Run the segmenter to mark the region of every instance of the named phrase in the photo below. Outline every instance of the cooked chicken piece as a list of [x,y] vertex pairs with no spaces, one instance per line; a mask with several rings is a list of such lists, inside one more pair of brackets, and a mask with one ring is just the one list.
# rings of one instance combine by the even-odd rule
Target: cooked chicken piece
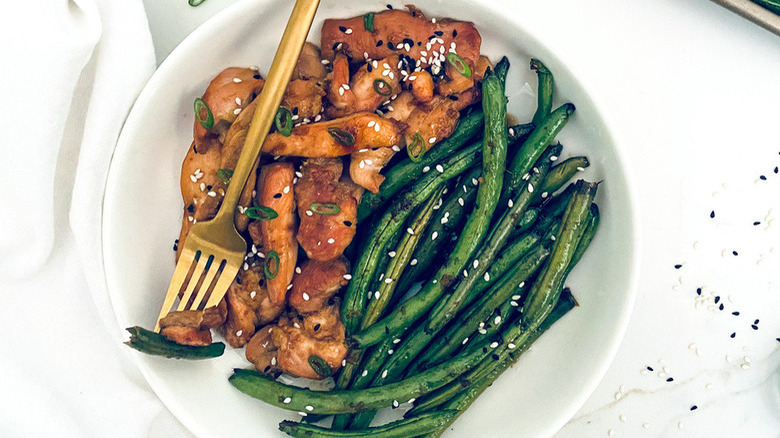
[[286,155],[308,157],[336,157],[350,154],[361,149],[376,147],[388,147],[398,144],[401,140],[401,132],[404,127],[402,123],[387,119],[372,113],[362,112],[341,118],[322,122],[301,125],[294,128],[291,135],[287,137],[279,133],[272,133],[267,136],[262,148],[264,152],[278,156]]
[[325,68],[321,61],[320,49],[315,45],[309,42],[306,42],[303,47],[292,76],[293,79],[304,79],[302,80],[315,79],[320,80],[324,79],[327,73]]
[[[344,344],[345,336],[344,328],[339,317],[339,305],[338,300],[334,300],[335,303],[305,317],[281,318],[277,327],[273,328],[271,335],[274,343],[277,348],[277,364],[280,369],[296,376],[314,379],[321,379],[325,377],[316,372],[309,362],[310,356],[315,356],[326,365],[331,368],[331,373],[338,370],[347,353],[347,349]],[[314,324],[307,324],[306,320],[313,318]]]
[[160,320],[160,333],[169,340],[183,345],[202,346],[211,344],[212,338],[210,329],[219,326],[225,319],[224,312],[220,312],[219,307],[211,307],[203,311],[188,310],[186,311],[173,311]]
[[390,148],[379,148],[366,151],[353,153],[351,157],[349,173],[351,178],[354,183],[374,193],[378,193],[380,185],[384,181],[385,177],[379,173],[395,154],[394,150]]
[[329,19],[324,21],[321,34],[322,58],[333,60],[335,52],[341,52],[354,59],[364,59],[364,52],[371,59],[382,59],[395,54],[402,54],[421,61],[420,67],[425,68],[437,59],[443,64],[448,61],[440,59],[448,53],[455,43],[455,51],[460,57],[474,65],[480,54],[481,36],[472,23],[445,19],[430,21],[416,11],[389,10],[373,14],[373,32],[365,29],[363,15],[345,19]]
[[[218,74],[211,82],[203,94],[202,98],[208,109],[202,109],[200,114],[196,114],[194,125],[194,137],[196,148],[199,153],[205,152],[211,148],[218,147],[223,143],[225,134],[241,110],[250,103],[263,87],[264,81],[258,72],[249,68],[235,67],[229,67]],[[204,128],[197,118],[205,121],[208,117],[208,110],[212,112],[213,126],[209,129]]]
[[[214,217],[220,202],[216,197],[215,187],[220,181],[217,174],[221,161],[220,148],[211,148],[202,152],[198,151],[193,143],[183,161],[180,178],[180,185],[184,206],[184,210],[182,226],[180,233],[176,257],[177,261],[183,247],[190,228],[195,222],[208,220]],[[213,191],[215,197],[209,196]]]
[[398,121],[403,122],[407,119],[413,110],[417,108],[417,102],[412,92],[410,91],[402,91],[392,103],[392,105],[388,106],[384,111],[384,116]]
[[267,325],[256,332],[249,341],[246,346],[245,355],[248,361],[252,363],[257,370],[266,374],[271,374],[278,371],[277,360],[277,356],[278,350],[272,339],[272,333],[275,329],[275,325]]
[[285,301],[285,297],[293,275],[297,259],[298,246],[295,239],[296,217],[295,212],[294,185],[295,171],[292,163],[282,162],[275,162],[262,167],[257,183],[257,200],[260,205],[271,209],[279,216],[269,220],[260,221],[260,229],[262,237],[262,246],[265,259],[266,286],[272,304],[282,306]]
[[399,57],[394,55],[381,60],[374,60],[361,66],[350,79],[349,64],[347,57],[338,53],[333,63],[332,77],[328,94],[328,99],[332,106],[328,108],[328,115],[333,118],[340,117],[362,111],[373,112],[384,102],[390,102],[392,96],[396,95],[402,91]]
[[293,277],[293,286],[289,295],[289,305],[302,314],[314,312],[324,307],[333,295],[338,292],[340,288],[348,284],[349,280],[345,278],[349,271],[348,262],[343,256],[326,262],[311,260],[305,261],[300,267],[300,272]]
[[314,79],[306,80],[295,80],[289,83],[280,105],[290,110],[294,118],[293,123],[299,123],[308,120],[312,120],[323,111],[322,97],[326,95],[321,80]]
[[309,159],[301,168],[301,175],[296,186],[296,198],[300,220],[297,236],[298,241],[309,257],[314,260],[325,261],[339,257],[355,236],[357,207],[363,190],[347,180],[342,180],[343,162],[338,158],[325,159]]
[[468,66],[472,74],[468,77],[458,72],[454,65],[447,63],[445,69],[445,78],[437,83],[437,90],[440,95],[445,96],[456,95],[465,91],[473,87],[475,82],[475,78],[473,73],[475,69],[475,64],[464,60]]
[[244,346],[255,332],[255,328],[269,323],[278,317],[285,307],[272,304],[266,290],[262,264],[253,264],[246,270],[241,269],[226,293],[227,313],[227,319],[222,327],[222,331],[228,344],[235,348]]
[[478,99],[479,92],[476,88],[472,88],[465,92],[448,98],[437,95],[427,104],[418,106],[405,121],[408,125],[404,135],[407,147],[413,144],[416,135],[419,134],[418,141],[422,141],[423,146],[428,150],[438,142],[451,135],[457,125],[460,115],[460,111]]
[[474,71],[474,77],[475,81],[481,81],[488,69],[493,69],[493,66],[489,58],[481,54],[478,60],[476,67]]
[[414,80],[410,80],[411,90],[415,100],[421,103],[428,103],[433,97],[435,87],[432,76],[426,71],[421,71],[413,74]]

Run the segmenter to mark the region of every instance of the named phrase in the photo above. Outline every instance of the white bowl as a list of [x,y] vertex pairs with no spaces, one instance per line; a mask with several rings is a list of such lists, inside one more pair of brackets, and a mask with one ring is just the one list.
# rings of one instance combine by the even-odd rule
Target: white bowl
[[[521,18],[510,20],[497,7],[467,0],[422,1],[415,2],[429,16],[451,17],[474,21],[483,36],[483,51],[495,61],[506,54],[512,63],[508,80],[510,111],[523,120],[529,120],[535,107],[535,74],[528,69],[530,55],[539,58],[555,73],[557,104],[570,100],[578,110],[559,138],[564,145],[564,154],[586,154],[593,165],[582,175],[591,180],[603,180],[597,200],[602,210],[602,226],[583,260],[572,273],[568,283],[580,304],[541,338],[516,366],[506,372],[455,424],[447,436],[551,436],[577,411],[596,386],[613,358],[626,327],[634,297],[639,249],[636,197],[611,121],[569,66],[539,40]],[[181,163],[192,137],[192,103],[216,73],[228,66],[258,65],[266,73],[292,6],[290,1],[248,0],[232,6],[201,26],[176,48],[148,82],[129,115],[114,154],[105,195],[103,233],[106,272],[111,299],[120,325],[152,327],[173,270],[173,240],[178,236],[182,205],[178,182]],[[137,354],[137,363],[155,392],[186,427],[199,437],[280,436],[276,426],[281,419],[298,416],[240,394],[226,380],[234,367],[248,367],[242,351],[229,349],[218,359],[196,362],[170,360]],[[321,20],[328,17],[345,17],[383,8],[386,2],[323,1],[309,39],[318,41]]]

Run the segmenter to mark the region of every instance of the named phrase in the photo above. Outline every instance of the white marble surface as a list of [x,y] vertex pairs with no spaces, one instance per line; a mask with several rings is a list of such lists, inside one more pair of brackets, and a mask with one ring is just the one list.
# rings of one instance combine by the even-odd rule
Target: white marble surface
[[[507,13],[532,17],[545,41],[562,56],[599,95],[619,126],[638,185],[643,219],[644,253],[636,306],[626,336],[611,368],[586,404],[556,436],[563,437],[601,436],[780,437],[780,284],[775,276],[780,266],[780,218],[780,174],[774,173],[780,159],[780,38],[705,0],[610,1],[606,0],[506,1]],[[184,0],[144,0],[159,61],[198,24],[236,0],[209,0],[197,8],[190,8]],[[178,428],[165,418],[149,434],[160,428],[169,432]],[[750,326],[758,319],[757,331]]]

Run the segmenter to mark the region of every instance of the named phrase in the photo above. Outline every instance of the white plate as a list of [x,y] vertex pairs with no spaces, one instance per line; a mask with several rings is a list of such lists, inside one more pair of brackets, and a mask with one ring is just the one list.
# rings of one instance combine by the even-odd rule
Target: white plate
[[[512,21],[493,6],[465,0],[415,2],[429,16],[451,16],[474,21],[483,36],[483,51],[495,61],[505,54],[512,62],[508,83],[511,111],[522,120],[529,120],[535,106],[535,75],[527,67],[531,55],[542,59],[555,74],[557,99],[574,102],[579,109],[560,137],[567,154],[587,154],[593,165],[583,175],[592,180],[605,180],[598,192],[603,224],[585,258],[572,274],[569,282],[580,305],[540,339],[515,367],[504,374],[455,424],[448,436],[495,436],[549,436],[556,432],[578,409],[598,383],[610,363],[623,335],[633,302],[639,251],[638,221],[633,186],[610,121],[569,66],[535,37],[531,26],[520,19]],[[266,72],[292,6],[291,1],[247,0],[226,9],[192,33],[167,59],[148,82],[129,115],[113,157],[104,204],[103,238],[108,286],[117,319],[122,326],[153,326],[174,267],[172,245],[179,232],[182,205],[178,183],[181,163],[192,137],[193,99],[201,94],[212,77],[224,67],[256,65]],[[227,381],[233,367],[248,367],[242,352],[228,348],[224,356],[214,360],[196,362],[169,360],[137,354],[138,365],[156,393],[185,426],[200,437],[279,436],[277,422],[298,416],[252,399],[232,388]],[[321,5],[310,39],[318,42],[321,19],[329,17],[345,17],[383,8],[386,2],[326,1]]]

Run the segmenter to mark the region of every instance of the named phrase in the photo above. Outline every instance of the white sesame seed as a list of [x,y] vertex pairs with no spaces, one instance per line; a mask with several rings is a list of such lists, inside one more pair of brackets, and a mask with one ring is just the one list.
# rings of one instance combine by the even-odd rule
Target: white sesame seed
[[190,175],[190,179],[194,182],[197,182],[197,177],[196,179],[195,175]]
[[479,260],[477,259],[476,258],[473,262],[473,268],[476,269],[479,265]]
[[515,301],[510,301],[510,305],[513,307],[518,307],[519,304]]
[[251,291],[249,295],[250,297],[250,299],[254,299],[256,295],[256,291]]
[[367,160],[364,160],[367,165],[371,165],[373,164],[373,160],[369,159],[365,159]]
[[309,301],[310,299],[310,295],[309,297],[308,293],[304,292],[302,295],[302,296],[304,300],[305,301]]
[[508,349],[515,349],[516,347],[517,346],[513,343],[510,343],[507,345]]
[[464,202],[463,198],[458,198],[458,202],[460,206],[464,206],[465,202]]
[[368,371],[366,370],[365,369],[362,373],[362,376],[365,377],[368,375]]
[[393,145],[391,149],[395,152],[400,152],[400,150],[401,150],[399,146],[395,145]]
[[330,63],[330,61],[326,59],[322,59],[324,60],[321,60],[321,63],[324,65],[326,65]]
[[[519,288],[523,288],[521,287],[525,286],[525,282],[524,281],[522,282],[518,285]],[[516,298],[519,299],[519,298],[520,297]]]
[[528,191],[529,193],[533,193],[534,189],[533,185],[532,184],[528,184]]
[[343,275],[343,278],[347,280],[351,280],[352,279],[352,275],[348,274],[344,274],[346,275]]
[[463,275],[464,277],[468,277],[468,273],[467,270],[463,270]]
[[290,192],[290,186],[285,186],[283,190],[283,193],[286,194]]
[[429,139],[429,143],[432,144],[436,142],[437,138],[436,137],[432,137]]
[[379,132],[381,128],[380,124],[376,124],[374,127],[374,130],[377,132]]
[[319,114],[315,116],[314,121],[315,122],[319,122],[322,118],[323,117]]
[[381,293],[378,291],[377,290],[374,294],[374,298],[377,299],[379,299],[381,297]]
[[411,228],[407,228],[407,233],[411,235],[414,235],[414,230],[410,227]]
[[360,167],[361,169],[365,167],[365,160],[361,160],[358,165],[359,165],[359,169]]
[[372,120],[368,122],[367,126],[370,127],[372,127],[377,123],[373,120]]
[[208,194],[208,196],[212,197],[216,197],[216,192],[214,191],[210,191],[206,194]]
[[490,345],[491,348],[497,348],[499,344],[498,343],[498,342],[493,341]]
[[391,278],[387,278],[383,281],[387,284],[389,284],[393,282],[393,279]]
[[579,171],[583,171],[585,170],[584,168],[580,166],[581,167],[577,167],[578,172]]
[[439,173],[443,173],[444,171],[443,166],[439,164],[437,164],[435,168],[436,168],[436,169]]
[[291,402],[291,398],[290,397],[286,397],[283,401],[283,403],[288,404]]
[[312,411],[314,410],[314,407],[310,405],[307,405],[305,408],[306,410],[311,412]]
[[500,324],[502,319],[501,316],[496,316],[494,320],[494,324],[496,325]]
[[397,253],[395,252],[397,251],[390,251],[389,253],[388,251],[388,256],[391,258],[395,257]]
[[340,86],[338,90],[338,94],[341,96],[345,95],[344,94],[344,90],[343,86]]
[[388,355],[392,355],[394,351],[393,349],[389,349],[387,352]]
[[462,341],[462,345],[464,345],[468,342],[469,338],[467,337]]
[[293,284],[290,284],[287,286],[287,290],[291,290],[293,286]]
[[384,370],[382,373],[381,377],[383,378],[383,379],[387,377],[388,371],[389,370]]
[[313,214],[314,213],[310,210],[306,210],[305,213],[308,216],[312,216]]
[[242,106],[242,101],[240,97],[236,97],[235,100],[236,104],[240,106],[241,104]]
[[487,282],[491,281],[490,280],[490,274],[487,272],[485,272],[484,275],[484,280]]
[[241,108],[237,108],[233,110],[233,114],[236,115],[240,114],[240,113],[242,109]]
[[478,332],[483,335],[484,335],[488,332],[483,328],[479,328],[481,329],[478,329]]
[[366,52],[363,53],[364,59],[369,59],[369,54]]
[[410,266],[415,266],[418,262],[419,261],[415,258],[410,261]]
[[341,50],[343,46],[343,43],[338,43],[336,47],[336,50]]
[[558,158],[559,157],[554,155],[550,157],[550,161],[556,161]]
[[423,173],[427,173],[430,169],[430,167],[428,166],[424,166],[424,168],[422,170]]
[[434,231],[432,234],[431,239],[432,241],[436,239],[438,236],[438,232]]
[[275,366],[277,362],[277,360],[275,356],[273,358],[272,356],[271,362],[270,362],[272,366]]
[[235,335],[238,337],[242,336],[243,332],[243,330],[238,330]]
[[345,84],[342,85],[342,86],[345,90],[349,90],[350,88],[350,86],[349,85],[345,83]]
[[509,199],[508,202],[508,207],[511,208],[512,208],[514,204],[512,199]]
[[541,194],[541,198],[543,198],[543,199],[548,197],[549,193],[546,191]]
[[329,238],[327,241],[327,243],[331,244],[335,243],[335,239],[333,238]]

